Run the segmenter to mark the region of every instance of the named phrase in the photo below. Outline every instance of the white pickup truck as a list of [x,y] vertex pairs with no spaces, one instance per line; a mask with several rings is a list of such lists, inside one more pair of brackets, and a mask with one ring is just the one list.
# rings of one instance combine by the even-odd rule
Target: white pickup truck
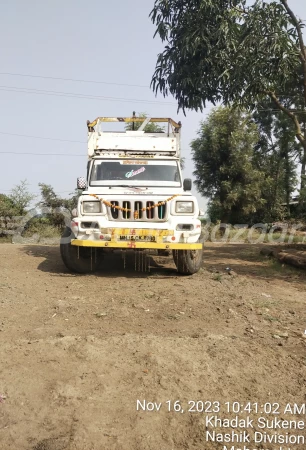
[[[151,250],[172,253],[175,264],[179,273],[188,275],[196,273],[201,266],[202,261],[203,243],[201,239],[201,225],[197,200],[191,193],[191,179],[182,179],[180,163],[180,141],[181,125],[169,118],[134,117],[100,117],[91,123],[87,122],[88,132],[88,155],[87,178],[78,178],[78,188],[83,190],[78,202],[78,206],[70,225],[63,234],[60,247],[63,261],[69,270],[81,273],[93,271],[97,268],[100,258],[108,252],[118,249],[122,250],[124,262],[127,251],[133,251],[138,258],[138,268],[148,271],[148,259],[146,255]],[[122,122],[125,126],[125,131],[104,131],[101,126],[112,122]],[[149,123],[164,124],[164,132],[146,132],[145,128]],[[127,131],[126,123],[138,124],[142,122],[138,129]]]

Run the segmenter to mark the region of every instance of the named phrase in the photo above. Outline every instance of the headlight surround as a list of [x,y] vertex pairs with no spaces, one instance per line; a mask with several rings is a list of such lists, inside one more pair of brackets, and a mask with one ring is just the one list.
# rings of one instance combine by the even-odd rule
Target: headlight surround
[[88,214],[92,214],[101,213],[101,202],[99,201],[83,201],[83,213]]
[[194,212],[194,202],[192,201],[178,201],[176,202],[175,211],[177,213],[186,214],[190,214]]

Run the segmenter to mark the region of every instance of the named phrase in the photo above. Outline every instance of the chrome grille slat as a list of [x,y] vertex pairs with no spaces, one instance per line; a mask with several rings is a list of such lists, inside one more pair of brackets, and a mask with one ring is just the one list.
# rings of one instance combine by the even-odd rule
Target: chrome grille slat
[[167,220],[168,211],[168,207],[167,202],[163,205],[158,206],[148,210],[142,211],[142,208],[146,208],[150,206],[158,203],[163,201],[159,199],[129,200],[115,199],[117,200],[109,200],[112,205],[118,206],[121,208],[127,208],[132,210],[127,212],[120,209],[112,208],[108,205],[107,208],[108,216],[110,221],[137,222],[163,222]]

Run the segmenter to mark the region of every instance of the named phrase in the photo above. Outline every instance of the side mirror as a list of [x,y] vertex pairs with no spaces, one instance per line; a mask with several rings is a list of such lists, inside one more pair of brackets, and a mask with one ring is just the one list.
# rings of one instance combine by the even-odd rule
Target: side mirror
[[202,217],[205,215],[204,212],[205,211],[200,209],[199,212],[199,216]]
[[87,186],[87,182],[85,177],[78,177],[77,180],[77,189],[84,190],[85,190]]
[[184,179],[183,183],[183,187],[184,191],[190,191],[192,188],[192,183],[191,179],[187,178],[185,179]]

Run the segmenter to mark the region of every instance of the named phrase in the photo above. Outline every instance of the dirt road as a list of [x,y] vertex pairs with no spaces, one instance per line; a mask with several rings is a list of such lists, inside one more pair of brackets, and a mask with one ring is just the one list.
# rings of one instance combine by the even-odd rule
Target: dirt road
[[[306,449],[301,441],[306,429],[292,429],[294,421],[306,421],[306,413],[284,410],[287,404],[306,405],[306,310],[305,274],[295,269],[284,268],[260,256],[258,247],[247,245],[206,245],[203,269],[192,277],[178,276],[170,259],[158,257],[149,275],[123,268],[122,259],[117,255],[105,261],[99,273],[82,276],[69,274],[62,264],[57,246],[40,246],[1,244],[0,249],[0,448],[4,450],[171,450],[210,450],[238,448],[260,449]],[[251,441],[230,444],[210,439],[211,432],[228,433],[238,429],[226,427],[225,422],[218,428],[213,427],[209,417],[233,419],[237,416],[254,420],[248,431]],[[262,440],[265,432],[270,436],[301,436],[300,443],[290,444],[271,441],[254,441],[255,431]],[[279,429],[274,423],[272,428],[262,429],[258,417],[292,420],[291,428]],[[225,270],[229,265],[236,273],[231,275]],[[142,411],[146,407],[154,411]]]

